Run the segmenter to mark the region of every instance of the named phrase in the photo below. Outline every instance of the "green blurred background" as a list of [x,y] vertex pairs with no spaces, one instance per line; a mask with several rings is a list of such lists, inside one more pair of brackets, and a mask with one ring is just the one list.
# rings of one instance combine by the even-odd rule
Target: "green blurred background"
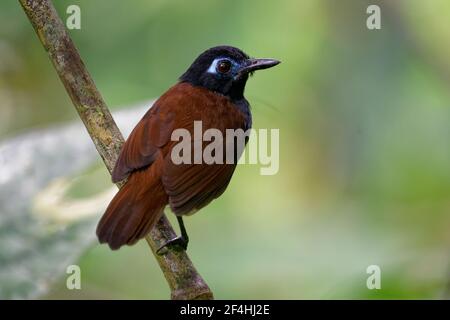
[[[228,189],[222,197],[186,221],[191,238],[189,255],[218,298],[258,299],[352,298],[446,298],[450,274],[450,2],[445,0],[345,1],[322,0],[238,1],[97,0],[93,1],[55,0],[55,6],[64,19],[67,5],[78,4],[81,9],[81,30],[71,30],[70,34],[105,100],[112,110],[157,97],[173,84],[201,51],[214,45],[229,44],[241,48],[252,56],[276,58],[284,62],[278,67],[255,75],[247,85],[246,95],[252,106],[255,128],[280,128],[280,170],[276,176],[260,176],[258,166],[247,165],[239,166]],[[0,139],[7,139],[20,133],[79,119],[69,99],[35,33],[17,1],[0,1]],[[80,265],[82,272],[82,290],[66,290],[65,268],[55,275],[50,289],[39,298],[166,299],[170,294],[164,279],[145,242],[115,252],[94,242],[74,264]],[[366,28],[368,4],[379,4],[382,11],[382,30],[371,31]],[[368,290],[366,268],[371,264],[380,265],[382,290]],[[101,189],[109,186],[109,177],[99,161],[95,180]]]

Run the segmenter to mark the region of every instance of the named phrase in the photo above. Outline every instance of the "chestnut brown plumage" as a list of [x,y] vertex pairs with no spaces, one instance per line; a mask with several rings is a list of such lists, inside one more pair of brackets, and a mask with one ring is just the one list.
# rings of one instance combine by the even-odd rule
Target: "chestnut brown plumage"
[[235,170],[235,164],[175,164],[171,158],[171,150],[177,142],[170,139],[174,129],[185,128],[194,136],[194,121],[202,121],[203,130],[211,128],[219,129],[224,135],[226,129],[241,129],[246,130],[251,127],[251,116],[248,103],[244,98],[243,93],[249,72],[279,64],[277,60],[261,59],[251,59],[239,49],[226,46],[220,46],[208,50],[198,57],[177,83],[158,99],[133,130],[123,147],[112,174],[113,183],[129,177],[125,185],[120,189],[107,208],[97,227],[97,235],[101,243],[108,243],[112,249],[117,249],[126,244],[131,245],[147,235],[161,216],[165,207],[169,205],[172,211],[178,216],[191,214],[201,209],[224,192]]

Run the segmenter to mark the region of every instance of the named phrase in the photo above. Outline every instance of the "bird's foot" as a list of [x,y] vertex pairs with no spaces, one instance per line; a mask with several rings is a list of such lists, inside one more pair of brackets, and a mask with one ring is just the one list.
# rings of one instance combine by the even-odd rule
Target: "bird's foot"
[[163,249],[167,249],[167,247],[172,247],[177,249],[178,250],[187,250],[187,248],[189,240],[182,236],[179,236],[168,241],[160,247],[157,249],[156,253],[159,255],[163,255],[165,254],[167,250],[163,250]]

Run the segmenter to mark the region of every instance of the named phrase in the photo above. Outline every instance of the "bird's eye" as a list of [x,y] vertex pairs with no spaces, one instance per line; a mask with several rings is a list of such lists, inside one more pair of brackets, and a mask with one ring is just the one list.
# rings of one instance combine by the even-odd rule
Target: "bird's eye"
[[220,73],[224,74],[229,72],[231,68],[231,62],[227,60],[221,60],[217,65],[217,71]]

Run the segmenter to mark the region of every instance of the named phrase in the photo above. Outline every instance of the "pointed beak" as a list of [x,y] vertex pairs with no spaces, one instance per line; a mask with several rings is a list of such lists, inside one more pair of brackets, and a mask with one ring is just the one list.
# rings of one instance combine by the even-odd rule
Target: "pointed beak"
[[257,70],[267,69],[275,66],[282,62],[279,61],[274,59],[267,59],[263,58],[261,59],[248,59],[246,64],[239,72],[240,75],[246,74]]

